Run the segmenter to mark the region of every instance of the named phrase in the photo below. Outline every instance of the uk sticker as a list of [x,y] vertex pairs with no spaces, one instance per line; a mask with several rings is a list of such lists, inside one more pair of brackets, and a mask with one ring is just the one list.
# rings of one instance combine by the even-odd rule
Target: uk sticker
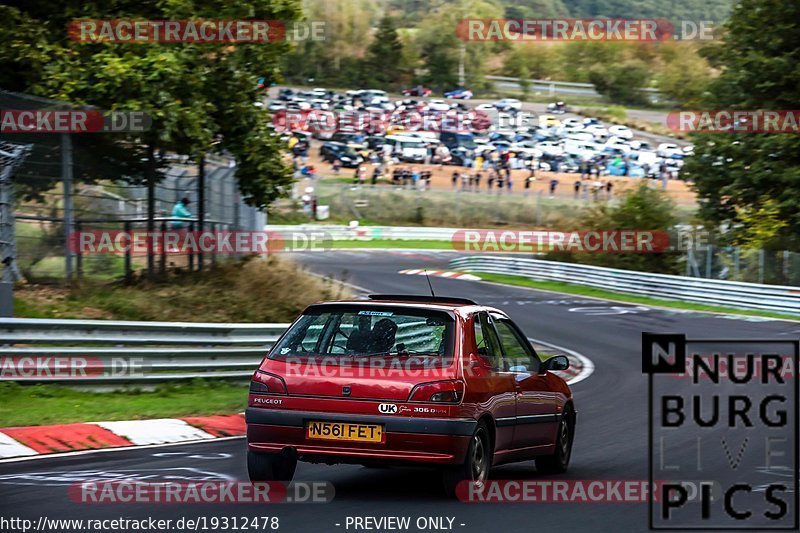
[[649,440],[649,526],[655,530],[798,530],[798,355],[800,341],[773,340],[687,340],[684,335],[643,333],[642,369],[648,377]]

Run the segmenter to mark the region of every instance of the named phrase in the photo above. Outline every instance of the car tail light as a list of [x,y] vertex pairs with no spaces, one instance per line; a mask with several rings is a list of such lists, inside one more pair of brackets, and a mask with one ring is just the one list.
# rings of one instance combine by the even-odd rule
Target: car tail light
[[250,393],[261,394],[287,394],[285,383],[281,377],[258,370],[254,374],[250,384]]
[[447,380],[416,385],[410,394],[409,401],[424,402],[449,403],[459,403],[463,397],[464,391],[464,382],[459,380]]

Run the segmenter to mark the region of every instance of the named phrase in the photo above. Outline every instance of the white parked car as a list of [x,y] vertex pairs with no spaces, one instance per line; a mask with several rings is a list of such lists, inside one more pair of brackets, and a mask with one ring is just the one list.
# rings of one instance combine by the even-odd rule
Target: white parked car
[[663,158],[667,158],[671,157],[676,154],[683,155],[683,152],[679,146],[673,143],[662,143],[658,145],[656,152],[659,156]]
[[629,140],[633,138],[633,131],[626,126],[620,125],[613,125],[608,128],[608,134],[614,136],[623,138]]
[[476,110],[485,111],[493,111],[496,109],[494,105],[489,103],[482,103],[484,104],[480,104],[475,107]]
[[537,148],[543,152],[550,155],[559,156],[564,154],[564,149],[563,144],[552,141],[544,141],[537,144]]
[[582,121],[576,118],[566,118],[561,121],[562,126],[575,129],[584,129],[584,125]]
[[522,104],[521,100],[510,98],[504,98],[493,103],[494,107],[502,111],[516,110],[517,111],[521,110]]
[[653,151],[655,150],[652,145],[648,141],[635,140],[630,142],[630,145],[633,150],[642,151]]
[[449,104],[442,100],[436,99],[427,101],[428,109],[435,111],[447,111],[451,109]]
[[584,131],[591,133],[597,141],[604,142],[608,137],[609,132],[604,126],[597,124],[590,124],[584,128]]
[[566,139],[575,140],[592,143],[595,142],[595,137],[590,133],[583,131],[570,130],[572,131],[567,131],[565,137]]
[[694,155],[694,145],[689,144],[691,145],[684,146],[682,149],[684,155]]

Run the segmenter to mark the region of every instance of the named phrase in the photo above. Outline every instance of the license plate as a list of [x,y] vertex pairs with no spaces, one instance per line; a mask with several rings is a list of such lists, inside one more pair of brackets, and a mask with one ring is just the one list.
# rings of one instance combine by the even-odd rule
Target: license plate
[[383,426],[378,424],[360,424],[340,422],[314,421],[307,422],[307,430],[306,435],[308,439],[365,442],[378,443],[382,442],[383,432]]

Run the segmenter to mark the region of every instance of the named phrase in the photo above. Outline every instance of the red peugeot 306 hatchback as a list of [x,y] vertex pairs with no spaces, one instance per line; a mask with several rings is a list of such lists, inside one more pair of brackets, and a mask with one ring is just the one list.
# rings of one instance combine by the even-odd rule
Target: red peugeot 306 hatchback
[[311,305],[285,332],[253,375],[246,414],[249,475],[252,481],[291,480],[299,461],[330,463],[432,465],[443,469],[446,490],[452,494],[457,484],[465,480],[484,482],[492,465],[534,459],[539,472],[564,473],[570,460],[576,417],[571,391],[565,381],[551,371],[568,369],[569,361],[564,355],[541,359],[523,332],[501,311],[461,298],[416,296],[374,295],[368,300],[339,301]]

